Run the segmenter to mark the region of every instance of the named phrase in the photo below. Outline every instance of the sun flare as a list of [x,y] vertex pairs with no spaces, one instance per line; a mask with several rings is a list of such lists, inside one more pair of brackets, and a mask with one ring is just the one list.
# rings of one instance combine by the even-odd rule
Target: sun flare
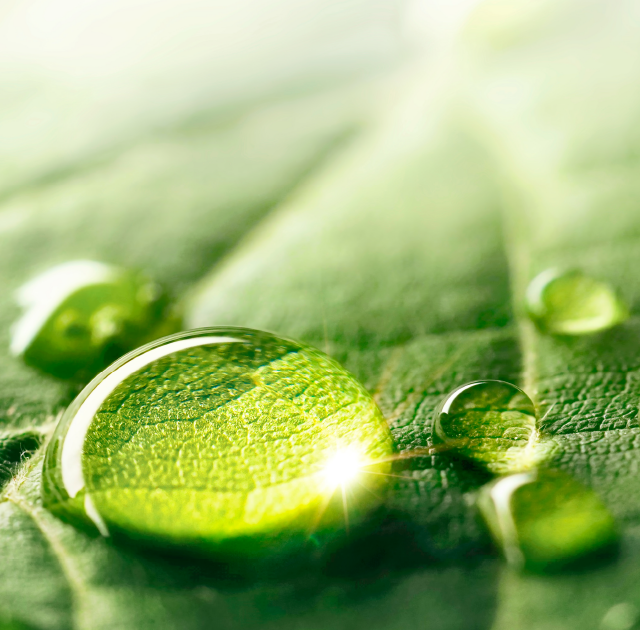
[[351,449],[345,449],[337,452],[328,461],[323,470],[324,479],[328,486],[332,491],[339,487],[344,487],[354,482],[360,473],[363,463],[357,453]]

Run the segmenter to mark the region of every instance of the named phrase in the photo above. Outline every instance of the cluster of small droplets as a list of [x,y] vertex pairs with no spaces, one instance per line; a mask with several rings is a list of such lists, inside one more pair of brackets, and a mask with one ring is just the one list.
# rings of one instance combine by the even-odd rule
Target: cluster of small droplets
[[433,442],[450,446],[453,453],[470,461],[497,476],[496,480],[482,487],[479,492],[478,505],[488,527],[508,562],[520,568],[542,570],[567,564],[614,544],[617,539],[616,525],[608,510],[592,490],[584,486],[565,473],[547,468],[545,464],[555,451],[553,440],[539,432],[534,403],[524,391],[510,383],[494,380],[483,380],[462,385],[446,396],[435,410],[433,425]]
[[[200,330],[159,340],[116,362],[87,386],[65,414],[49,447],[44,468],[44,502],[54,512],[95,526],[103,534],[132,532],[162,544],[192,545],[217,552],[254,551],[287,532],[306,531],[337,517],[327,506],[340,488],[346,521],[347,490],[367,472],[385,477],[391,455],[391,436],[378,408],[363,387],[340,366],[312,348],[257,331],[229,328]],[[510,563],[537,569],[568,562],[615,542],[617,534],[612,517],[595,494],[565,474],[545,467],[555,451],[554,440],[540,433],[534,401],[520,388],[504,381],[485,380],[464,384],[447,395],[434,412],[432,436],[435,450],[443,448],[498,477],[479,491],[478,505],[493,535]],[[92,261],[75,261],[53,268],[21,287],[17,299],[26,311],[13,328],[11,350],[31,365],[62,378],[84,378],[130,349],[179,327],[178,318],[167,317],[167,304],[158,285],[142,275]],[[580,272],[550,269],[533,278],[526,293],[526,310],[540,331],[555,335],[586,335],[609,329],[628,318],[628,308],[608,284]]]

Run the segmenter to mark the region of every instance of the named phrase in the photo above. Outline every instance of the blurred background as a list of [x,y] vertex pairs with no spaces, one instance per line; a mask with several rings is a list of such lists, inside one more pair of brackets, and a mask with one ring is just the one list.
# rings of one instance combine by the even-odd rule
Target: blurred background
[[432,49],[440,30],[458,19],[471,2],[362,0],[336,2],[268,0],[156,2],[9,0],[0,8],[0,170],[3,195],[40,178],[51,177],[82,162],[99,158],[153,132],[203,116],[229,115],[262,101],[356,85],[363,91],[372,89],[369,83],[393,71],[418,50]]

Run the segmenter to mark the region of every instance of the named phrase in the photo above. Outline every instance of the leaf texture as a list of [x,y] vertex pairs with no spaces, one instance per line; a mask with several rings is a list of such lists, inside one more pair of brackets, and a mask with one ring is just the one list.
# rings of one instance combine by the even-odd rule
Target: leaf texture
[[[396,465],[376,529],[353,539],[308,570],[249,577],[232,567],[154,555],[93,538],[62,523],[41,507],[39,496],[41,451],[12,471],[0,504],[0,623],[36,628],[237,628],[508,629],[599,628],[612,607],[622,603],[638,609],[638,473],[637,246],[636,178],[638,42],[634,3],[575,2],[541,3],[534,11],[523,2],[500,20],[496,1],[481,4],[462,34],[461,77],[445,98],[410,90],[382,120],[356,136],[302,181],[359,117],[337,96],[334,121],[319,123],[309,100],[258,110],[228,125],[206,124],[139,143],[105,165],[6,200],[0,237],[13,246],[0,248],[4,330],[16,313],[9,304],[11,290],[39,267],[72,257],[92,257],[143,268],[183,294],[188,326],[233,325],[266,329],[316,345],[338,359],[374,393],[403,457]],[[460,383],[492,377],[520,384],[546,415],[540,428],[559,442],[553,463],[594,487],[623,525],[624,539],[619,559],[579,573],[555,576],[518,576],[503,568],[477,519],[472,497],[487,475],[448,454],[423,455],[431,440],[430,417],[440,398]],[[613,284],[631,305],[632,319],[612,331],[569,341],[541,335],[523,318],[521,303],[528,280],[550,266],[578,267]],[[8,428],[44,432],[73,393],[4,357],[0,358],[0,395]],[[255,149],[256,128],[264,132],[264,160]],[[300,114],[298,132],[288,124],[293,110]],[[272,160],[273,143],[281,147],[280,159]],[[178,204],[187,211],[179,218],[172,212]]]

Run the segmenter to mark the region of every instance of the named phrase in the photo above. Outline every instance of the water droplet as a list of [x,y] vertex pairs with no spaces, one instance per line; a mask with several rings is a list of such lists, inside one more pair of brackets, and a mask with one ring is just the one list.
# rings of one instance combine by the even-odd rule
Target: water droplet
[[542,571],[560,568],[592,554],[613,546],[618,536],[614,520],[610,513],[594,492],[566,474],[558,471],[533,471],[503,477],[484,487],[480,493],[479,507],[494,537],[503,550],[506,559],[516,567]]
[[529,314],[541,330],[558,335],[580,335],[593,333],[610,328],[626,320],[629,315],[628,309],[610,285],[586,275],[579,271],[563,271],[555,269],[549,269],[535,277],[530,283],[526,293],[526,304]]
[[433,440],[435,444],[446,444],[455,449],[455,453],[471,459],[494,473],[504,473],[527,469],[542,459],[548,451],[547,441],[540,440],[536,427],[536,416],[534,404],[524,391],[512,384],[497,380],[483,380],[465,384],[452,391],[439,404],[434,413]]
[[601,630],[631,630],[636,627],[640,618],[640,612],[636,606],[629,602],[621,602],[611,607],[603,617],[600,626]]
[[43,480],[44,504],[58,515],[76,522],[93,523],[101,532],[159,544],[176,545],[221,554],[254,554],[279,542],[306,540],[313,532],[326,527],[335,527],[365,512],[377,502],[375,487],[385,481],[392,449],[389,428],[369,393],[340,365],[316,349],[263,332],[237,328],[209,328],[166,337],[128,354],[95,378],[69,407],[59,424],[46,453]]
[[68,262],[50,269],[27,283],[18,291],[17,298],[25,312],[12,329],[11,349],[14,355],[22,356],[26,363],[61,378],[87,378],[129,350],[161,335],[176,331],[179,323],[175,318],[170,322],[170,329],[166,329],[166,299],[156,284],[142,275],[97,262],[80,260]]

